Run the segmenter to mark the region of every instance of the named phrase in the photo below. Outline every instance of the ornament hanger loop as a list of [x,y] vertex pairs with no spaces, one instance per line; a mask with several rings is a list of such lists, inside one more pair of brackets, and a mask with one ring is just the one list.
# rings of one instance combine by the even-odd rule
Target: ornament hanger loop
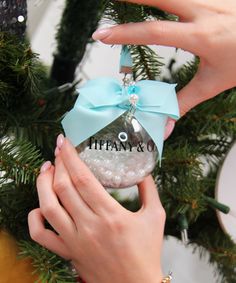
[[133,72],[132,69],[133,65],[133,61],[131,56],[130,51],[127,45],[123,45],[122,48],[120,58],[120,73],[124,73],[125,75],[127,74],[131,74],[132,76]]

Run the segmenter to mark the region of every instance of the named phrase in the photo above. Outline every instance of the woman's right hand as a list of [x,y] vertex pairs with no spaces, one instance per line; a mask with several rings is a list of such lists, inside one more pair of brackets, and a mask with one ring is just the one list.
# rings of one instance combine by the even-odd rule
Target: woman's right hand
[[151,21],[140,23],[131,23],[120,25],[104,30],[99,30],[93,34],[93,38],[107,44],[140,44],[149,45],[153,44],[178,47],[188,51],[200,57],[200,66],[195,76],[190,83],[179,92],[178,95],[181,116],[198,104],[215,96],[225,90],[236,86],[235,68],[236,64],[236,4],[235,0],[187,0],[127,0],[126,2],[148,5],[156,7],[179,16],[180,22],[166,21]]

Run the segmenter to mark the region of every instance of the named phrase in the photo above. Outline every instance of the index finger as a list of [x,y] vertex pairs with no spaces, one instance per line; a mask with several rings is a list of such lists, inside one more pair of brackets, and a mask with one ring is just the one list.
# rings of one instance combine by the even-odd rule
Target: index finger
[[170,13],[188,18],[193,17],[194,7],[193,8],[194,3],[190,3],[191,1],[189,0],[187,4],[186,1],[187,0],[118,0],[121,2],[127,2],[137,4],[145,5],[155,7]]
[[73,145],[65,137],[63,143],[60,149],[60,155],[65,166],[69,174],[74,185],[82,198],[95,213],[99,215],[103,215],[109,213],[114,213],[118,209],[122,208],[120,204],[112,198],[109,194],[85,164],[79,157]]

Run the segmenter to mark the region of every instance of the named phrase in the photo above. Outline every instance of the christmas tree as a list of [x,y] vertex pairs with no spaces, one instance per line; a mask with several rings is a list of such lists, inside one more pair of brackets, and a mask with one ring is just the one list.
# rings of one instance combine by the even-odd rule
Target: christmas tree
[[[31,258],[33,266],[39,276],[41,282],[76,282],[76,275],[68,262],[33,242],[29,235],[27,221],[28,212],[39,206],[35,183],[41,163],[45,160],[54,160],[55,137],[62,131],[61,122],[63,115],[73,107],[76,98],[75,89],[80,83],[75,76],[75,69],[82,60],[87,44],[91,43],[91,35],[102,17],[116,23],[139,22],[151,19],[177,21],[177,17],[155,8],[115,1],[67,0],[57,35],[57,47],[50,73],[30,48],[30,44],[25,37],[25,27],[27,15],[26,1],[14,8],[15,1],[4,1],[0,9],[1,13],[6,10],[5,17],[0,24],[0,133],[0,227],[15,237],[18,242],[21,256]],[[165,234],[179,238],[188,228],[189,245],[194,245],[202,255],[207,250],[210,254],[210,262],[215,265],[220,282],[236,282],[236,247],[231,238],[222,231],[215,213],[215,209],[223,209],[221,205],[214,200],[214,189],[217,172],[236,135],[235,115],[236,103],[235,89],[231,89],[193,109],[177,122],[174,132],[166,142],[162,167],[156,167],[154,177],[160,189],[161,199],[167,214]],[[129,46],[133,59],[133,70],[135,79],[163,80],[177,84],[178,91],[189,82],[197,71],[199,61],[197,57],[191,62],[174,71],[173,60],[169,66],[170,77],[166,79],[161,76],[160,68],[162,63],[158,55],[147,46]],[[138,200],[123,201],[123,205],[132,211],[138,209]],[[208,169],[207,174],[203,168],[203,160]]]

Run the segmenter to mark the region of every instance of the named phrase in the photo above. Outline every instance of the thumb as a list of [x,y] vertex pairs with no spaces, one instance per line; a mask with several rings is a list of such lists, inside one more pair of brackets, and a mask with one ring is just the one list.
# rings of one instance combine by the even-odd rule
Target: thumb
[[209,72],[204,72],[199,69],[195,76],[182,90],[178,92],[178,100],[181,117],[183,116],[190,110],[199,104],[215,96],[218,92],[217,93],[216,83],[217,83],[213,76],[214,75]]
[[174,119],[170,118],[168,118],[165,129],[164,140],[168,139],[171,134],[173,131],[174,130],[176,121]]
[[151,208],[151,209],[155,208],[155,209],[159,207],[161,209],[163,209],[159,196],[156,185],[151,175],[148,175],[139,185],[138,183],[139,196],[142,206],[142,207],[146,209]]

